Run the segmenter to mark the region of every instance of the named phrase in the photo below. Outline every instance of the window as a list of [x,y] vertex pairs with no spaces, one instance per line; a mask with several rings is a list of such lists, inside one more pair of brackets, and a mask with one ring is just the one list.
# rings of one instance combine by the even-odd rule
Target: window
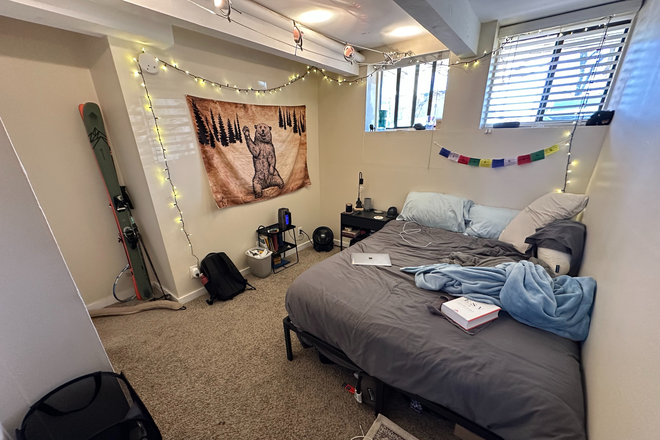
[[603,109],[628,37],[632,16],[599,19],[598,20],[504,37],[498,41],[502,48],[492,59],[481,122],[481,126],[491,126],[496,123],[517,121],[526,126],[564,124],[586,119],[596,111]]
[[376,101],[376,128],[381,129],[388,129],[409,128],[418,123],[425,125],[430,115],[435,119],[441,119],[443,115],[448,69],[448,51],[420,58],[408,60],[408,65],[404,67],[386,69],[379,72],[376,79],[377,86]]

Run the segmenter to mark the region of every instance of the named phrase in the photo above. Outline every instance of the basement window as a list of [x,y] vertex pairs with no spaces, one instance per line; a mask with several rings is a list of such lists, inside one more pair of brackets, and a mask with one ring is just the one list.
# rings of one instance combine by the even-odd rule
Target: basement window
[[519,34],[503,36],[498,40],[499,53],[493,54],[483,108],[481,126],[488,127],[501,122],[520,122],[521,126],[546,126],[568,124],[587,119],[595,112],[604,109],[628,39],[633,16],[622,16],[595,20]]
[[[442,119],[447,83],[449,51],[439,52],[403,60],[395,66],[387,67],[377,73],[375,77],[375,105],[371,108],[375,113],[366,119],[374,121],[376,130],[402,129],[410,128],[417,123],[426,125],[428,120]],[[400,67],[403,62],[404,66]]]

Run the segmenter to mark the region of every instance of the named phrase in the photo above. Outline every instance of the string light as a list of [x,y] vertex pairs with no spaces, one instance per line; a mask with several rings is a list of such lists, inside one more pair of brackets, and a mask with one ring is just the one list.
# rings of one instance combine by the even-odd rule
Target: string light
[[[567,160],[565,171],[564,185],[562,191],[560,192],[565,193],[569,184],[571,184],[571,180],[569,179],[569,175],[572,171],[569,167],[577,165],[577,161],[571,159],[571,153],[573,142],[578,125],[579,127],[578,121],[581,119],[582,113],[589,100],[590,92],[596,70],[602,58],[598,56],[595,63],[592,66],[588,76],[588,86],[585,92],[575,120],[571,131],[566,133],[570,135],[567,145],[568,145]],[[605,26],[604,32],[596,52],[600,55],[606,40],[612,16],[609,16],[608,20]]]
[[164,165],[163,172],[166,173],[166,180],[170,185],[173,200],[172,207],[177,209],[178,213],[178,221],[181,225],[181,230],[184,234],[189,246],[191,255],[197,262],[198,267],[200,262],[194,251],[194,248],[190,236],[192,235],[186,229],[183,213],[179,204],[177,188],[173,183],[170,169],[167,157],[167,151],[164,144],[160,127],[158,123],[159,118],[155,114],[153,107],[153,102],[146,84],[146,79],[140,65],[136,60],[139,75],[142,80],[141,86],[145,88],[145,94],[148,101],[148,108],[154,120],[154,125],[157,136],[157,140],[161,150]]
[[[258,90],[264,94],[267,92],[271,93],[280,91],[284,88],[294,84],[299,81],[304,81],[307,76],[313,73],[315,74],[320,71],[323,75],[323,79],[336,83],[339,85],[347,81],[329,76],[324,69],[313,66],[307,66],[305,73],[293,75],[291,80],[279,86],[272,87]],[[239,87],[235,84],[231,86],[227,83],[222,83],[205,78],[201,76],[192,74],[187,70],[181,69],[175,62],[169,63],[163,60],[157,60],[165,68],[169,67],[179,72],[193,77],[196,82],[204,83],[209,82],[220,89],[225,88],[232,88],[239,93],[243,92],[247,93],[255,90],[251,87]],[[368,79],[382,70],[386,66],[382,64],[376,64],[374,70],[370,73],[352,79],[348,84],[357,83],[363,83]],[[499,52],[508,42],[504,41],[500,47],[477,58],[468,62],[463,63],[464,67],[468,67],[471,64],[475,66],[479,65],[480,60],[490,56]],[[440,66],[448,69],[459,65],[460,61],[456,61],[454,65]]]

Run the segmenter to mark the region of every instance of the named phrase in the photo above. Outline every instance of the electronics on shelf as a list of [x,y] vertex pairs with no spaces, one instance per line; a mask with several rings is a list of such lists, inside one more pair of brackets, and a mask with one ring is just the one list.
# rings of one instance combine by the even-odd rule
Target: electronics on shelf
[[280,228],[280,229],[284,229],[292,224],[291,214],[288,208],[280,208],[278,211],[278,224]]

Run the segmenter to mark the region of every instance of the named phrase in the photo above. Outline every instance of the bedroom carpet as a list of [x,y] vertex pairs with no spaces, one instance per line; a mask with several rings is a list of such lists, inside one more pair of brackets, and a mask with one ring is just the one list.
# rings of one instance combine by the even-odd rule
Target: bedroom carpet
[[[365,433],[375,420],[374,412],[365,405],[360,405],[341,386],[343,382],[356,383],[350,371],[337,366],[320,364],[316,351],[303,349],[297,339],[293,340],[294,361],[286,361],[282,322],[286,314],[283,301],[288,286],[303,271],[338,251],[319,253],[308,247],[300,253],[300,264],[265,279],[248,276],[248,281],[258,289],[244,293],[230,301],[207,306],[207,294],[188,303],[185,311],[155,310],[134,315],[94,318],[94,323],[116,371],[123,371],[150,411],[166,440],[200,439],[329,439],[348,440],[361,433],[360,424]],[[386,404],[385,415],[420,440],[454,440],[452,423],[432,415],[416,413],[408,408],[408,401],[400,394],[392,394]]]

